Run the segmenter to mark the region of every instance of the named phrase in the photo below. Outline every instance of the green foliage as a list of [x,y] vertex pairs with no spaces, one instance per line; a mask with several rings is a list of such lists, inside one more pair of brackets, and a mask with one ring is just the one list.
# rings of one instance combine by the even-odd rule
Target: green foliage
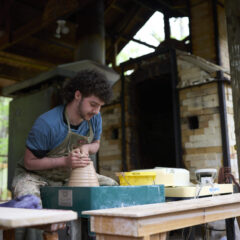
[[8,199],[7,180],[7,171],[8,173],[7,164],[8,144],[8,124],[9,106],[10,98],[0,97],[0,200],[6,200]]
[[7,162],[7,156],[6,158],[8,151],[8,122],[9,106],[10,98],[0,97],[0,163],[3,162]]

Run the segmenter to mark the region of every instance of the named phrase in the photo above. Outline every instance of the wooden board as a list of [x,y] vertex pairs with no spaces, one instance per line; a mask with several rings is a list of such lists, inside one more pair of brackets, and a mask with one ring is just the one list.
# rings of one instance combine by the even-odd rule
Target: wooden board
[[132,218],[136,218],[152,216],[160,214],[173,213],[180,212],[190,210],[202,208],[207,208],[221,205],[222,207],[226,204],[235,203],[240,203],[240,193],[236,194],[232,194],[219,196],[209,197],[197,199],[185,200],[170,202],[143,205],[127,207],[122,208],[104,209],[100,210],[84,211],[83,214],[94,216],[115,216]]
[[0,207],[0,229],[9,228],[26,227],[40,225],[69,221],[77,219],[77,213],[73,211],[67,210],[61,210],[33,209],[12,208],[8,208]]
[[174,202],[127,207],[123,208],[88,211],[84,211],[83,214],[91,215],[91,231],[96,232],[97,239],[108,240],[105,236],[110,235],[123,237],[118,239],[145,239],[151,240],[154,235],[174,230],[224,219],[240,216],[240,194],[228,194],[230,195],[217,196],[198,199],[186,200]]

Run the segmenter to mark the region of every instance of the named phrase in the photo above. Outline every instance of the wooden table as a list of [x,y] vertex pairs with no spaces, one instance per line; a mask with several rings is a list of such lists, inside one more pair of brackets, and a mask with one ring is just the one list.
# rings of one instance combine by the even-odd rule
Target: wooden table
[[[14,229],[21,227],[34,227],[39,228],[40,224],[43,229],[50,224],[62,223],[73,220],[77,219],[77,213],[73,211],[67,210],[61,210],[33,209],[11,208],[0,207],[0,227],[3,231],[3,239],[10,240],[14,239]],[[57,232],[44,232],[44,239],[58,239]]]
[[225,195],[196,199],[162,203],[137,206],[89,211],[85,211],[82,213],[91,216],[91,231],[95,232],[98,240],[132,240],[136,239],[147,240],[162,240],[166,238],[166,233],[169,231],[215,221],[240,216],[240,193],[236,194]]

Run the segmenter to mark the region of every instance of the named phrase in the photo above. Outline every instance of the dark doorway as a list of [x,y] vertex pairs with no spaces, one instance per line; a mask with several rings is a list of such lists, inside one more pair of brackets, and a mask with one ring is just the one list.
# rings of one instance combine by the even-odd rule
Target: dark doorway
[[173,115],[172,96],[171,75],[166,75],[164,76],[147,79],[137,84],[135,89],[136,105],[136,127],[138,139],[137,155],[140,167],[144,169],[158,167],[176,167],[174,140]]

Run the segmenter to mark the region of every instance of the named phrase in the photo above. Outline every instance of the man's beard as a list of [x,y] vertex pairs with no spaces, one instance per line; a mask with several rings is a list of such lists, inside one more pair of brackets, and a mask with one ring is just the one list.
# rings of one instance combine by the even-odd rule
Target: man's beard
[[78,105],[78,115],[84,120],[90,120],[94,115],[95,114],[85,113],[82,111],[82,100],[81,100]]

